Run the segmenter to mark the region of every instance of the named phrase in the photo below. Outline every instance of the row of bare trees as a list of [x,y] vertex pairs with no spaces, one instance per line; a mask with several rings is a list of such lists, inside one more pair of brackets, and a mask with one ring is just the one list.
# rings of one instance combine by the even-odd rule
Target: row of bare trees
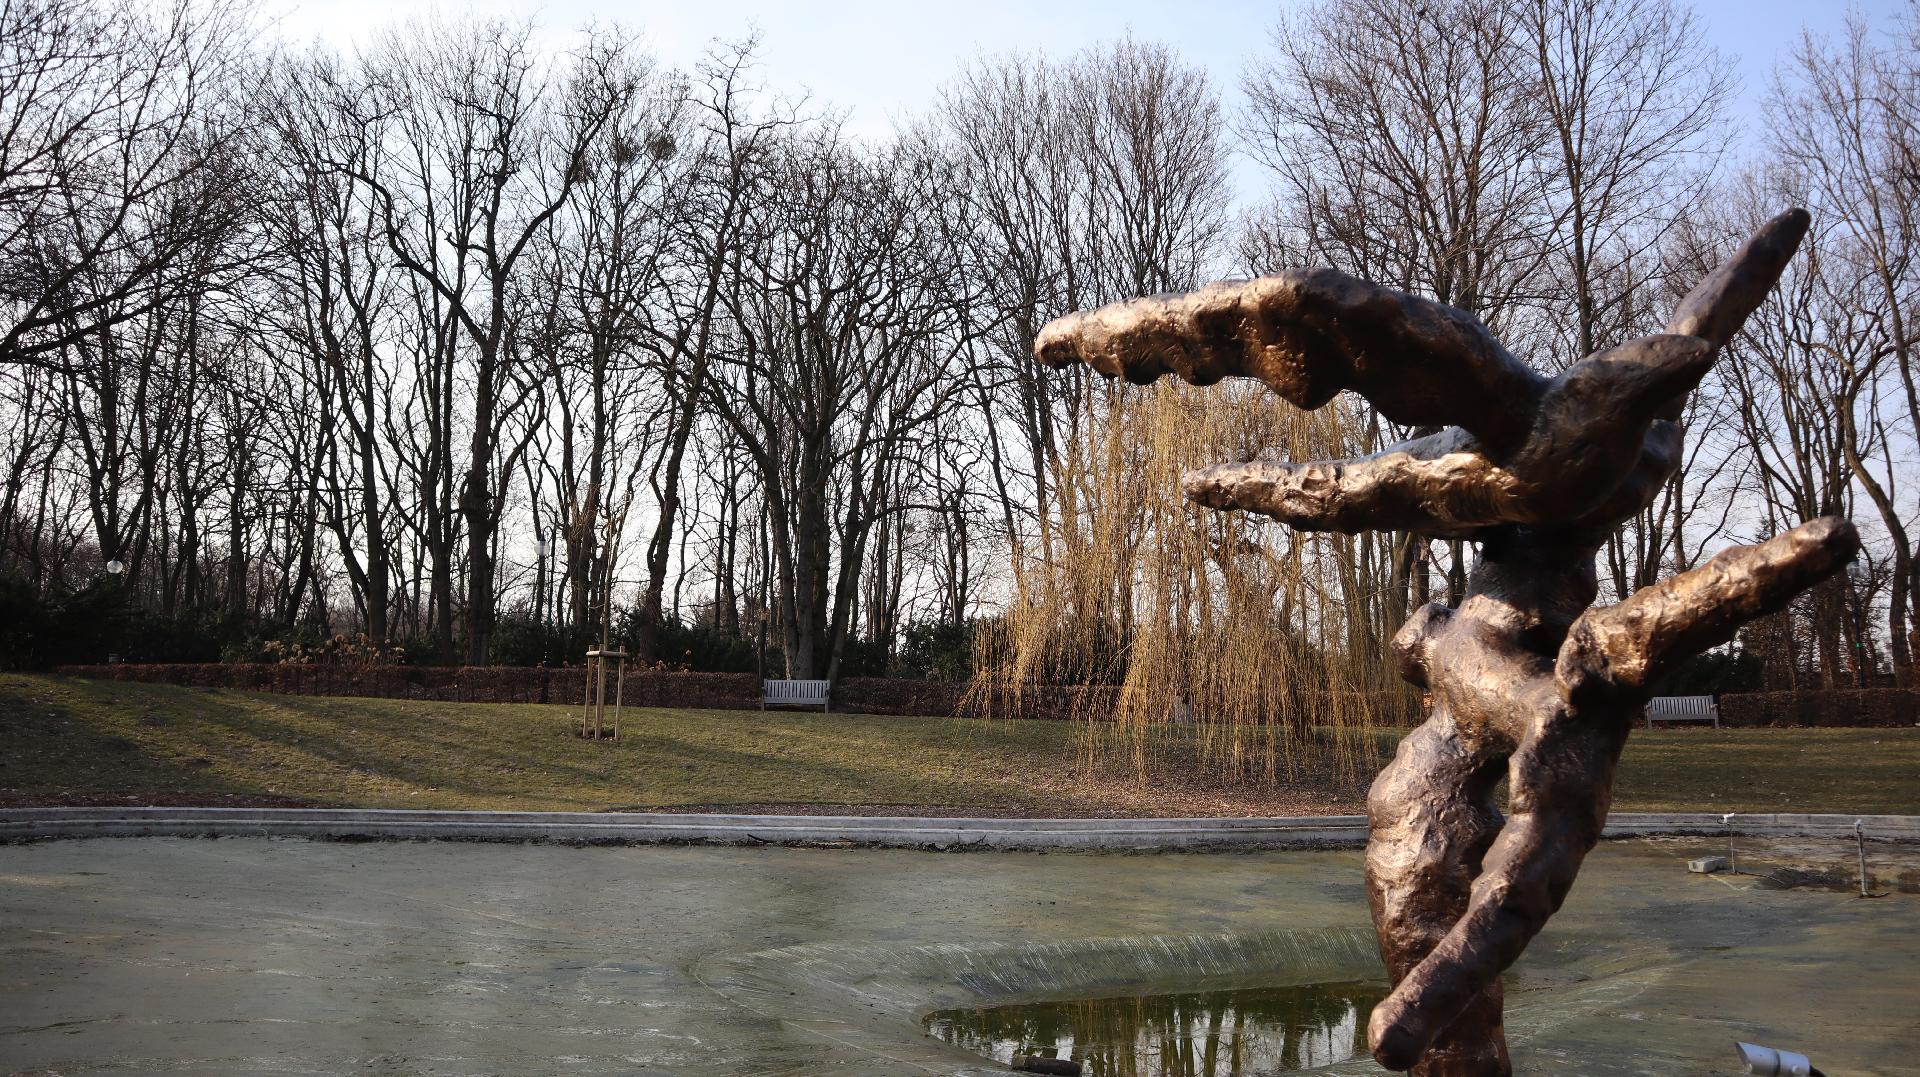
[[[1910,522],[1920,510],[1909,481],[1918,448],[1906,299],[1915,295],[1912,150],[1920,62],[1913,5],[1890,27],[1853,20],[1838,43],[1807,37],[1773,76],[1761,129],[1735,140],[1726,113],[1735,88],[1691,13],[1668,0],[1464,0],[1413,7],[1376,0],[1341,0],[1312,7],[1275,31],[1270,60],[1249,73],[1243,135],[1275,179],[1275,202],[1241,242],[1249,269],[1325,263],[1466,308],[1547,368],[1659,328],[1674,303],[1751,223],[1790,203],[1812,208],[1817,232],[1775,304],[1687,408],[1688,460],[1661,498],[1617,534],[1604,552],[1602,575],[1617,596],[1689,567],[1730,541],[1748,541],[1826,512],[1868,517],[1881,532],[1861,564],[1746,641],[1773,684],[1864,684],[1883,672],[1913,685],[1916,583]],[[1428,563],[1457,598],[1470,554],[1456,543],[1441,551],[1400,536],[1357,552],[1364,594],[1387,593],[1378,621],[1385,630],[1426,597]],[[1387,428],[1386,441],[1416,432]]]
[[[929,112],[884,140],[852,138],[832,112],[763,87],[752,41],[717,47],[690,71],[667,70],[617,27],[585,30],[566,52],[540,49],[527,25],[442,21],[396,26],[353,55],[262,40],[247,9],[201,0],[138,9],[94,0],[0,0],[0,569],[19,602],[50,608],[106,588],[203,649],[283,632],[354,633],[453,661],[556,660],[618,632],[647,660],[694,660],[688,632],[732,640],[804,677],[877,669],[916,640],[1022,602],[1096,550],[1101,489],[1073,478],[1075,452],[1126,392],[1031,363],[1033,335],[1059,313],[1233,273],[1324,263],[1462,306],[1551,366],[1645,331],[1755,217],[1789,201],[1815,209],[1812,250],[1688,414],[1690,467],[1608,550],[1604,572],[1621,593],[1749,536],[1834,510],[1875,522],[1867,558],[1751,639],[1781,683],[1913,679],[1916,547],[1913,210],[1920,83],[1912,19],[1808,43],[1778,74],[1765,129],[1737,139],[1726,116],[1735,90],[1692,16],[1668,0],[1322,0],[1278,26],[1230,109],[1219,80],[1159,45],[1124,39],[1068,57],[1007,53],[961,64]],[[1314,646],[1373,658],[1412,605],[1462,589],[1470,551],[1405,535],[1306,540],[1269,531],[1273,557],[1313,563],[1351,615]],[[1233,153],[1248,153],[1272,180],[1258,213],[1241,214],[1231,180]],[[1141,607],[1123,571],[1099,603],[1122,640]],[[1341,452],[1364,451],[1410,434],[1358,411]]]

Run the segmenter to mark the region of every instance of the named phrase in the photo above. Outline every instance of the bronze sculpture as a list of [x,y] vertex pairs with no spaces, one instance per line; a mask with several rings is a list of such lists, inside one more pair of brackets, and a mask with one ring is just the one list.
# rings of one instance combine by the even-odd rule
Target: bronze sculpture
[[[1061,318],[1041,331],[1034,354],[1053,367],[1078,362],[1143,385],[1169,373],[1201,386],[1232,376],[1256,377],[1293,405],[1311,410],[1352,389],[1395,423],[1444,428],[1362,459],[1300,463],[1265,461],[1215,465],[1187,476],[1186,495],[1207,507],[1255,511],[1304,530],[1395,529],[1480,543],[1479,557],[1459,608],[1431,604],[1413,614],[1392,643],[1402,674],[1432,696],[1432,714],[1404,740],[1369,792],[1368,892],[1380,949],[1395,988],[1370,1019],[1369,1044],[1381,1065],[1430,1077],[1508,1075],[1500,976],[1561,904],[1608,814],[1614,768],[1631,725],[1663,670],[1732,637],[1741,623],[1776,609],[1849,561],[1859,542],[1847,520],[1821,517],[1755,546],[1735,548],[1609,608],[1589,608],[1597,594],[1595,555],[1612,530],[1648,504],[1679,463],[1684,399],[1776,282],[1809,226],[1797,208],[1773,219],[1684,299],[1666,331],[1587,356],[1556,378],[1542,376],[1511,355],[1467,313],[1324,269],[1216,285],[1188,294],[1145,298]],[[1491,796],[1501,776],[1510,778],[1509,815],[1504,821]]]

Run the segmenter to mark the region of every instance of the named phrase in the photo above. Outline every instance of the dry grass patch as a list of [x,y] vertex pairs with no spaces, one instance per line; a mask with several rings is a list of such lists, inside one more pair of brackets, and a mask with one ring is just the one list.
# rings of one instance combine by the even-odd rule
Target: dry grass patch
[[[571,708],[271,695],[0,673],[0,803],[284,803],[452,809],[593,810],[743,805],[817,811],[840,805],[863,811],[1053,815],[1211,815],[1347,813],[1361,810],[1363,783],[1314,772],[1283,782],[1223,781],[1204,767],[1199,747],[1164,737],[1145,781],[1137,779],[1121,750],[1091,772],[1080,765],[1079,731],[1071,723],[638,708],[627,712],[628,737],[617,745],[574,738]],[[1617,804],[1621,809],[1766,810],[1920,813],[1920,730],[1664,730],[1635,732],[1621,769]]]

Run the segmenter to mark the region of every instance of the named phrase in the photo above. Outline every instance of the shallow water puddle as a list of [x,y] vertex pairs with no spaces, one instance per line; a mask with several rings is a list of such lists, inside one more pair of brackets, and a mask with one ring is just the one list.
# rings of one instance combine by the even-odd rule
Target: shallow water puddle
[[925,1018],[926,1033],[949,1044],[987,1056],[1004,1065],[1017,1055],[1038,1055],[1079,1060],[1090,1077],[1263,1077],[1314,1069],[1364,1055],[1367,1015],[1386,994],[1385,983],[1359,981],[1063,1001],[939,1011]]

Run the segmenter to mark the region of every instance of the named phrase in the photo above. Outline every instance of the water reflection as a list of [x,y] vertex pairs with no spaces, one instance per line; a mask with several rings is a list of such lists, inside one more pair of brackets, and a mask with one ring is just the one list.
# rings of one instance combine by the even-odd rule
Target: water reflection
[[1080,1060],[1090,1077],[1261,1077],[1329,1065],[1364,1054],[1366,1017],[1387,992],[1384,983],[1351,982],[1057,1002],[942,1011],[926,1018],[927,1034],[1006,1064],[1018,1053]]

